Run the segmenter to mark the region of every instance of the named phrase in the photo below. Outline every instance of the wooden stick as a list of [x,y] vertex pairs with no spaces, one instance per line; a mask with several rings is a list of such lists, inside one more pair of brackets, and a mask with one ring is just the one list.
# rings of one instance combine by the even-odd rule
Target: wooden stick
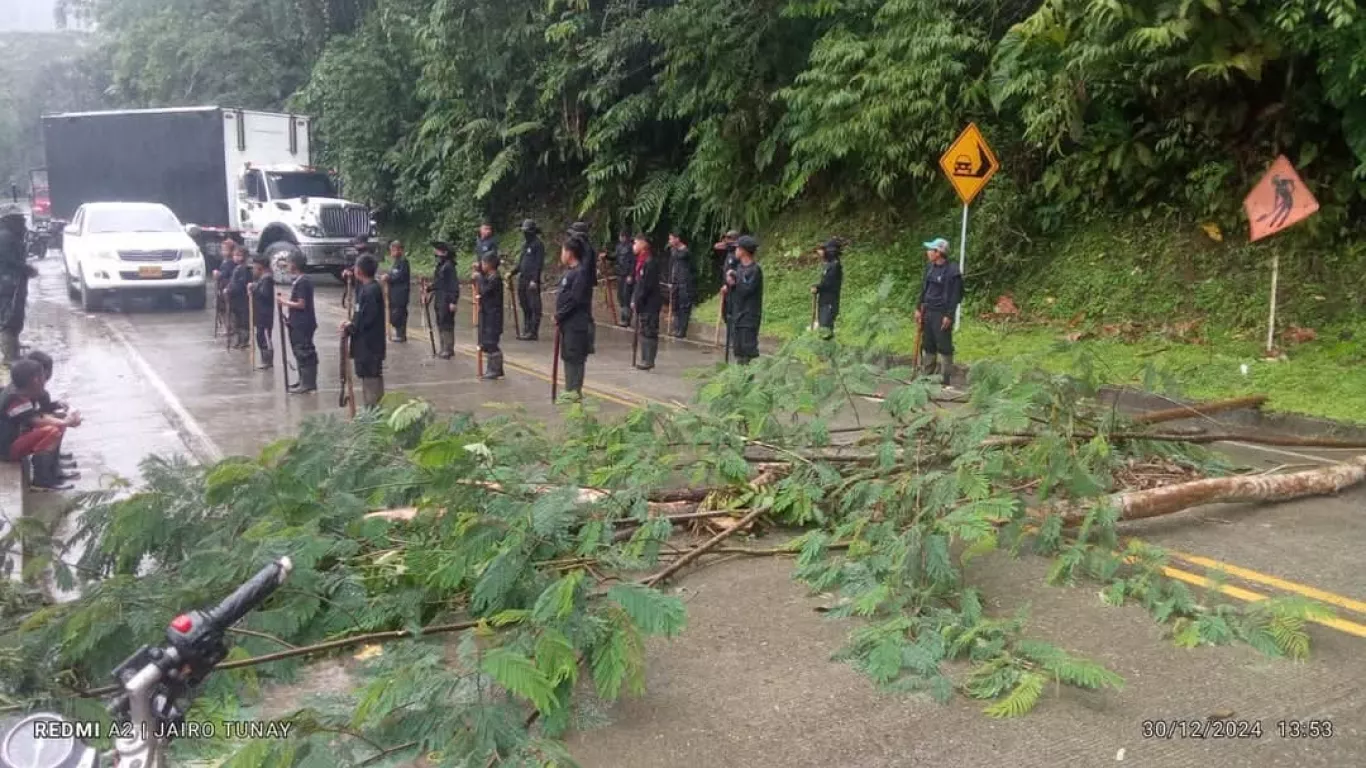
[[557,323],[552,355],[551,399],[553,403],[557,402],[558,396],[559,371],[560,367],[560,352],[562,340],[562,333],[560,328]]
[[247,297],[249,322],[248,329],[249,338],[248,343],[250,355],[250,365],[255,369],[256,363],[256,345],[255,334],[254,309],[253,284],[248,284]]
[[912,351],[913,352],[912,365],[912,369],[918,373],[921,365],[921,361],[923,338],[923,317],[917,319]]
[[721,291],[714,337],[714,346],[721,346],[721,341],[722,325],[724,318],[724,314],[726,299],[726,289],[723,287]]
[[522,338],[522,333],[520,323],[517,292],[515,285],[519,278],[509,279],[508,286],[509,292],[511,299],[511,307],[514,320],[514,326],[517,338]]
[[662,286],[667,289],[664,294],[666,299],[665,308],[664,321],[661,327],[664,333],[669,333],[672,327],[671,323],[673,311],[674,298],[673,295],[674,286],[670,283],[663,283]]
[[388,281],[386,280],[381,282],[383,296],[385,317],[384,322],[387,337],[392,340],[393,336],[392,332],[393,328],[391,321],[389,286]]

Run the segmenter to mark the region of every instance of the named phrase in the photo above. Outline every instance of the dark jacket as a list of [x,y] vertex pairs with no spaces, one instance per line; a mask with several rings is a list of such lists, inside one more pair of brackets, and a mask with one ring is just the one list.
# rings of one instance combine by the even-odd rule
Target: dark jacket
[[456,275],[456,269],[453,259],[438,259],[435,269],[432,288],[437,304],[442,307],[458,302],[460,291],[460,287]]
[[740,265],[736,268],[736,284],[731,287],[730,300],[730,315],[733,325],[738,328],[759,328],[762,320],[763,276],[759,263],[755,262],[748,266]]
[[651,252],[642,265],[640,271],[636,277],[632,300],[637,312],[648,315],[657,315],[660,311],[662,304],[662,295],[660,289],[660,268],[658,256]]
[[274,329],[275,303],[275,286],[273,277],[267,273],[253,282],[252,297],[255,328]]
[[411,280],[410,262],[406,258],[402,258],[392,264],[388,272],[388,281],[390,301],[393,306],[405,306],[410,302]]
[[581,264],[566,271],[561,279],[559,290],[556,296],[555,318],[561,334],[561,358],[567,360],[585,360],[588,354],[590,327],[593,321],[591,316],[592,290],[585,267]]
[[25,237],[23,228],[7,228],[4,223],[0,221],[0,276],[12,280],[28,280],[27,251],[25,245]]
[[963,291],[963,282],[961,272],[956,264],[946,260],[942,265],[931,264],[925,273],[919,303],[920,307],[928,311],[947,313],[954,313],[962,299]]
[[245,311],[248,292],[248,286],[251,276],[251,268],[245,264],[235,266],[228,285],[228,293],[230,301],[235,311]]
[[502,333],[504,321],[503,310],[504,281],[498,272],[489,275],[481,273],[474,278],[476,290],[479,297],[478,328],[478,338],[481,345],[498,345]]
[[231,259],[222,261],[218,268],[217,288],[220,292],[226,288],[231,280],[232,275],[237,265]]
[[298,275],[292,284],[290,297],[291,301],[303,301],[305,306],[301,309],[290,309],[287,318],[287,323],[292,333],[297,334],[311,335],[317,328],[317,324],[314,300],[314,287],[310,278],[306,275]]
[[518,283],[524,286],[533,282],[541,285],[546,256],[545,247],[539,236],[533,235],[526,239],[523,245],[519,261],[513,272],[518,278]]
[[573,241],[577,249],[581,267],[583,267],[588,280],[590,293],[597,282],[597,253],[587,234],[581,234],[574,237]]
[[678,303],[691,304],[695,294],[695,277],[690,251],[684,247],[670,251],[669,282],[673,284]]
[[823,306],[839,307],[842,284],[842,265],[840,259],[836,258],[825,261],[821,278],[816,287],[817,291],[818,303]]
[[372,281],[359,287],[354,316],[347,332],[351,339],[350,348],[350,357],[359,362],[384,361],[386,353],[386,321],[384,315],[384,302],[382,289],[377,282]]
[[482,262],[484,255],[488,253],[497,254],[499,252],[497,240],[492,236],[488,238],[477,238],[474,248],[474,264],[476,267]]
[[618,243],[613,252],[614,271],[619,280],[623,281],[634,276],[635,258],[632,242]]
[[32,427],[40,415],[39,402],[17,391],[11,386],[0,391],[0,458],[8,459],[10,449],[14,440]]

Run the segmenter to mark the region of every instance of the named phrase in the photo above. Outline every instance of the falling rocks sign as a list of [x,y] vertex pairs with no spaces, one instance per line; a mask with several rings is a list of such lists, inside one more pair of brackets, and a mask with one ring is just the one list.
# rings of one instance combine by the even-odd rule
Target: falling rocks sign
[[1319,204],[1284,155],[1278,157],[1244,200],[1244,207],[1250,223],[1250,240],[1254,242],[1274,234],[1306,219],[1319,210]]

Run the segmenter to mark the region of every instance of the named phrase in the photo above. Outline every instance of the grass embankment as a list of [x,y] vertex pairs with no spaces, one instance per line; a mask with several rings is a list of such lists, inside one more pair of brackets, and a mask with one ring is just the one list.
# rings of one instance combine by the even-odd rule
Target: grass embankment
[[[959,363],[991,358],[1017,360],[1057,372],[1075,372],[1080,365],[1092,364],[1112,383],[1154,383],[1151,372],[1161,371],[1167,393],[1202,399],[1257,393],[1269,395],[1267,409],[1366,424],[1366,319],[1358,309],[1366,288],[1360,248],[1333,254],[1306,252],[1287,233],[1280,242],[1247,245],[1240,233],[1220,243],[1198,227],[1105,223],[1034,244],[1001,232],[969,233],[967,288],[971,299],[956,339]],[[926,225],[898,225],[899,237],[880,236],[877,225],[863,227],[843,219],[833,232],[854,240],[844,255],[846,313],[858,295],[874,291],[885,274],[898,281],[889,309],[904,328],[893,344],[898,351],[910,353],[914,341],[913,311],[923,260],[922,242],[940,235],[957,242],[957,217],[947,215]],[[820,269],[811,248],[830,234],[814,216],[791,216],[763,232],[760,259],[765,271],[765,333],[787,338],[811,320],[810,288]],[[1271,247],[1281,248],[1280,310],[1277,340],[1286,358],[1273,362],[1263,361]],[[1021,313],[1013,318],[982,318],[1009,291]],[[1300,342],[1288,340],[1286,330],[1299,326],[1313,328],[1316,339]],[[715,317],[714,298],[695,311],[698,318]],[[848,343],[858,343],[845,326],[839,335]],[[989,252],[972,250],[974,238]]]

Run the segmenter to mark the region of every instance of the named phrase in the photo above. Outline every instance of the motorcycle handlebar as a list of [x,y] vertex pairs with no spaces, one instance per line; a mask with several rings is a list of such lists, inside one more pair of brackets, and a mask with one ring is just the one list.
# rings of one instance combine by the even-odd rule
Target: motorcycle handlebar
[[284,582],[292,569],[292,562],[287,556],[264,567],[254,576],[217,605],[205,614],[216,629],[221,631],[231,626],[259,605],[274,592],[277,587]]

